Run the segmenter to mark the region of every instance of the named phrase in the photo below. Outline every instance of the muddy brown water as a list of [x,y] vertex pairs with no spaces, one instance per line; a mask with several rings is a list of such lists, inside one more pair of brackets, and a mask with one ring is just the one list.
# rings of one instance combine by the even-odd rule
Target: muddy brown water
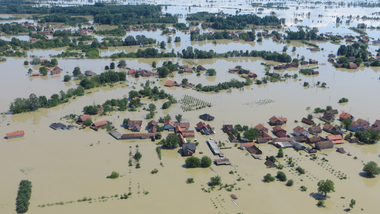
[[[173,88],[164,88],[164,84],[169,78],[179,82],[185,77],[193,84],[211,85],[233,79],[244,81],[239,75],[226,73],[228,69],[239,65],[256,73],[260,79],[264,76],[264,67],[260,63],[277,64],[281,63],[251,57],[210,59],[125,59],[128,67],[150,69],[153,61],[160,65],[167,60],[189,65],[202,65],[207,68],[214,68],[218,71],[216,77],[208,77],[202,71],[200,77],[195,74],[175,74],[167,78],[127,78],[127,83],[92,89],[85,96],[72,99],[68,103],[49,109],[41,109],[36,112],[14,115],[1,115],[0,126],[1,134],[24,129],[26,134],[24,138],[0,139],[0,166],[2,170],[0,189],[0,213],[15,213],[15,200],[20,179],[32,180],[33,188],[28,213],[103,213],[113,211],[131,210],[135,213],[251,213],[253,209],[259,213],[302,213],[306,210],[311,213],[338,213],[347,208],[352,197],[357,203],[352,212],[359,212],[362,207],[366,213],[375,213],[379,187],[379,177],[368,179],[360,175],[363,165],[369,161],[379,162],[379,145],[359,145],[346,143],[334,147],[342,147],[353,156],[339,154],[333,148],[317,153],[319,160],[313,161],[303,151],[299,153],[285,148],[284,153],[294,159],[297,165],[307,170],[305,175],[299,175],[288,166],[283,169],[289,179],[294,179],[294,186],[286,187],[284,182],[262,183],[263,176],[267,173],[276,174],[278,170],[266,168],[263,161],[256,160],[231,144],[221,130],[222,124],[239,124],[253,127],[260,123],[266,123],[272,115],[288,117],[288,123],[284,126],[290,134],[293,128],[305,124],[296,123],[315,108],[330,105],[339,110],[349,112],[356,117],[368,120],[372,123],[380,117],[378,110],[379,68],[360,66],[357,70],[337,69],[327,62],[327,54],[336,52],[339,46],[329,43],[317,43],[324,51],[310,52],[304,44],[292,41],[288,46],[287,53],[294,57],[304,55],[307,61],[310,57],[319,61],[319,76],[305,76],[298,73],[297,69],[281,70],[279,73],[298,74],[298,78],[281,82],[247,86],[242,90],[201,93],[191,89]],[[47,126],[54,122],[59,122],[61,117],[70,114],[81,114],[84,105],[101,104],[108,99],[126,97],[133,86],[138,90],[149,79],[179,100],[186,94],[211,103],[213,107],[195,111],[183,112],[178,103],[165,110],[160,109],[163,100],[153,102],[158,108],[155,120],[169,113],[174,121],[174,115],[182,114],[184,121],[190,122],[192,131],[199,121],[198,116],[204,113],[211,113],[216,119],[209,123],[216,129],[216,134],[211,136],[215,140],[224,142],[233,148],[222,150],[234,165],[208,168],[184,169],[185,158],[180,156],[179,150],[162,150],[162,161],[157,158],[155,143],[148,140],[137,140],[117,141],[104,130],[96,132],[91,129],[54,131]],[[63,75],[72,73],[74,67],[79,66],[82,71],[91,70],[99,74],[104,71],[104,66],[110,64],[112,59],[84,60],[59,59],[59,66],[65,70],[58,76],[30,77],[26,74],[29,67],[36,71],[40,66],[23,66],[23,60],[33,60],[29,58],[7,58],[7,62],[0,63],[1,72],[0,111],[6,113],[12,100],[18,97],[28,97],[30,93],[48,96],[77,86],[78,81],[63,82]],[[216,46],[212,41],[190,42],[188,36],[178,32],[183,42],[167,45],[178,52],[190,45],[201,50],[212,50],[219,52],[234,50],[268,50],[280,52],[285,44],[274,43],[269,38],[260,43],[236,42],[217,40]],[[143,127],[150,121],[144,119],[148,112],[141,109],[135,112],[113,112],[106,116],[95,116],[94,121],[105,120],[113,122],[120,133],[130,133],[120,126],[124,118],[143,119]],[[327,208],[316,208],[317,201],[313,196],[317,191],[317,181],[331,178],[335,184],[335,191],[326,202]],[[302,24],[319,27],[324,32],[331,31],[356,35],[344,23],[338,30],[332,20],[336,19],[325,15],[320,24],[304,17]],[[237,184],[231,192],[225,190],[204,192],[202,188],[208,189],[209,177],[220,175],[224,184]],[[206,143],[210,136],[196,134],[199,145],[195,156],[200,157],[205,155],[215,159]],[[129,152],[135,153],[137,144],[142,156],[140,169],[128,166]],[[45,58],[60,53],[66,49],[34,50],[27,53]],[[277,154],[278,149],[270,145],[259,145],[264,157]],[[122,51],[135,51],[138,47],[119,47],[100,52],[103,56]],[[159,33],[132,32],[126,35],[138,35],[143,34],[161,41],[167,39]],[[120,200],[110,195],[129,193],[130,187],[132,194],[128,200]],[[105,177],[114,170],[123,176],[112,181]],[[75,202],[42,208],[37,205],[74,201]],[[337,103],[341,97],[347,97],[350,101],[342,106]],[[326,90],[313,85],[318,81],[327,83]],[[370,9],[352,10],[361,15],[371,13]],[[337,173],[347,174],[348,180],[338,180]],[[93,198],[92,203],[76,201],[84,197]],[[275,101],[264,105],[255,104],[265,99]],[[195,184],[186,184],[186,178],[194,178]],[[230,199],[229,194],[235,194],[237,206]],[[323,12],[321,8],[311,11],[314,15]],[[280,16],[294,10],[277,11]],[[377,31],[368,31],[369,35],[376,38]],[[369,50],[374,53],[378,46],[370,46]],[[307,88],[302,86],[303,82],[308,82],[312,85]],[[309,189],[302,193],[299,186],[305,186]],[[156,174],[149,174],[155,168],[160,171]],[[292,45],[297,48],[296,53],[291,53]],[[340,13],[348,8],[335,9]],[[142,99],[147,105],[153,101]],[[329,162],[323,163],[321,158],[326,158]],[[241,176],[245,181],[236,181]],[[287,161],[280,159],[282,165]],[[164,137],[170,132],[164,131]],[[101,196],[107,196],[107,202]],[[144,195],[145,190],[150,194]]]

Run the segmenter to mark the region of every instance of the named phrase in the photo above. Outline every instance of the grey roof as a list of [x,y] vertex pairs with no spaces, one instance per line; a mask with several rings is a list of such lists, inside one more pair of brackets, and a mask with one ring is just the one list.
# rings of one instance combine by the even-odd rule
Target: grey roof
[[216,165],[231,165],[231,162],[230,164],[229,159],[225,158],[221,158],[223,159],[216,159],[215,162]]
[[210,121],[214,120],[214,117],[208,114],[202,114],[204,115],[200,115],[199,117],[204,120],[206,121]]
[[187,144],[183,144],[182,148],[184,152],[185,151],[187,150],[194,151],[196,150],[196,144],[194,143],[185,143]]
[[297,142],[295,142],[294,144],[293,142],[293,147],[297,150],[304,150],[306,147],[303,145]]
[[216,143],[213,139],[209,139],[207,142],[214,155],[217,155],[222,154],[222,153]]
[[122,135],[118,132],[115,130],[113,130],[109,132],[110,135],[114,137],[114,138],[118,140],[121,139]]
[[71,129],[74,127],[70,126],[70,128],[64,124],[62,123],[52,123],[49,127],[55,130],[60,129],[67,129],[67,128]]

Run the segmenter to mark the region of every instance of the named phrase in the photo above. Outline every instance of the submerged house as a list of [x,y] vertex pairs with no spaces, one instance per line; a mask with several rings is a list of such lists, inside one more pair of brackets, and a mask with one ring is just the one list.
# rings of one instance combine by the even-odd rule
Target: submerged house
[[314,125],[314,121],[304,117],[304,119],[303,117],[301,122],[306,124],[309,125]]
[[19,131],[12,132],[10,133],[6,133],[6,138],[9,139],[21,137],[23,137],[25,133],[23,132],[25,131],[21,130]]
[[274,116],[269,119],[269,124],[272,126],[277,125],[281,125],[286,123],[287,122],[287,118],[281,117],[280,118],[276,116]]
[[78,124],[82,124],[85,120],[89,119],[92,120],[91,116],[89,115],[82,115],[84,116],[80,116],[76,122]]
[[309,136],[309,132],[305,129],[299,126],[296,127],[292,130],[294,131],[293,135],[296,136],[301,136],[301,135],[305,136]]
[[141,130],[142,122],[143,121],[137,120],[129,120],[127,125],[127,129],[132,131],[135,132],[139,132]]
[[308,130],[309,133],[315,135],[320,134],[318,133],[322,133],[322,130],[320,126],[313,126],[312,128],[311,126]]
[[91,128],[96,131],[98,131],[98,129],[102,127],[107,125],[109,123],[105,120],[97,122],[96,122],[92,124],[90,128]]
[[369,122],[363,119],[360,119],[360,117],[357,121],[353,121],[351,124],[349,130],[350,128],[350,131],[356,132],[358,130],[363,130],[365,126],[369,126]]
[[215,117],[212,116],[208,114],[202,114],[204,115],[200,115],[199,118],[206,121],[210,121],[214,120]]
[[208,124],[206,125],[205,123],[201,122],[200,122],[195,126],[197,126],[197,130],[203,134],[208,135],[216,133],[214,132],[212,127]]
[[333,148],[333,144],[334,145],[332,141],[322,141],[315,143],[315,148],[319,150]]
[[284,138],[288,137],[286,134],[287,131],[282,127],[280,126],[275,126],[273,129],[273,134],[277,136],[278,137],[284,137]]
[[175,123],[171,120],[169,120],[165,122],[163,127],[165,131],[166,130],[173,131],[175,127]]
[[350,114],[345,112],[342,112],[339,117],[340,121],[342,121],[342,120],[347,118],[351,119],[355,118]]
[[185,156],[192,156],[196,151],[196,144],[194,143],[186,143],[182,145],[182,155]]

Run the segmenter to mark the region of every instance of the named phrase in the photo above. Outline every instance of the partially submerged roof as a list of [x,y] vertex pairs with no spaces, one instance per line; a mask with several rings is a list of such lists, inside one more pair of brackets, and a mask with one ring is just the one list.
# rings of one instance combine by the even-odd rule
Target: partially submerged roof
[[202,114],[204,115],[200,115],[199,118],[206,121],[210,121],[214,120],[214,117],[208,114]]
[[11,137],[20,136],[24,135],[24,131],[22,130],[13,132],[9,133],[6,133],[6,137],[8,138]]

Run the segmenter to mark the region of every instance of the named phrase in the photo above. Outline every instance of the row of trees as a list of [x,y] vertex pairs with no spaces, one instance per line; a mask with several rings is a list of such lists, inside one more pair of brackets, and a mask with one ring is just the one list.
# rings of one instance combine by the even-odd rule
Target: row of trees
[[28,210],[30,197],[31,197],[32,186],[30,181],[26,180],[22,180],[19,185],[19,188],[16,200],[16,209],[17,213],[26,213]]
[[187,168],[195,168],[199,167],[199,166],[204,168],[206,167],[210,167],[212,163],[212,161],[210,157],[204,156],[200,159],[198,157],[192,156],[190,157],[188,157],[185,161]]
[[196,89],[199,91],[209,92],[211,91],[218,92],[221,90],[223,90],[233,88],[241,88],[245,86],[253,84],[251,80],[247,78],[245,82],[243,81],[241,81],[241,82],[235,79],[233,79],[228,82],[218,83],[220,84],[215,85],[203,86],[200,83],[196,85]]

